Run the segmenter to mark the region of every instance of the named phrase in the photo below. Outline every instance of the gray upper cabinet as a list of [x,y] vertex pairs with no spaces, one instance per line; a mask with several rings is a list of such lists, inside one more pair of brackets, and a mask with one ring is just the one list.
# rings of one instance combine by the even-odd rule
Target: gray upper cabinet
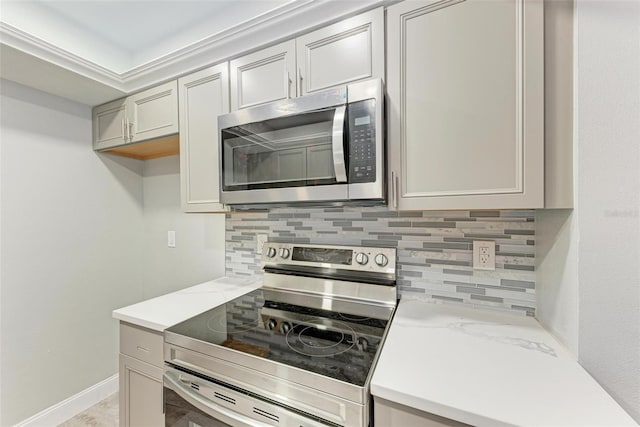
[[155,150],[147,145],[145,147],[117,149],[133,143],[156,139],[175,134],[179,131],[177,81],[174,80],[129,96],[94,108],[93,113],[94,139],[93,145],[94,149],[99,151],[106,150],[112,151],[117,154],[138,158],[152,158],[161,155],[178,154],[169,147],[168,141],[157,145]]
[[295,74],[295,40],[291,40],[230,61],[231,109],[236,110],[259,105],[296,96],[296,88],[294,84]]
[[135,142],[157,138],[177,133],[179,129],[178,122],[178,104],[177,81],[174,80],[169,82],[135,94],[127,98],[128,105],[129,127],[129,138],[130,142]]
[[232,111],[311,93],[355,81],[378,77],[384,79],[384,8],[378,8],[288,41],[230,61],[231,107]]
[[540,208],[544,206],[544,53],[543,2],[524,0],[453,0],[449,1],[413,0],[390,6],[387,11],[387,78],[389,124],[390,204],[397,209],[441,209]]
[[94,139],[93,146],[94,150],[101,150],[125,144],[127,141],[125,129],[127,116],[127,108],[126,99],[120,99],[94,108],[93,113],[93,127]]
[[384,78],[384,8],[379,8],[351,18],[302,36],[296,39],[297,61],[298,94],[302,95],[326,89],[334,86],[371,78]]
[[180,167],[182,208],[186,212],[220,212],[225,210],[223,205],[219,203],[219,177],[217,116],[229,112],[229,92],[228,63],[225,62],[178,79],[179,92],[180,130]]

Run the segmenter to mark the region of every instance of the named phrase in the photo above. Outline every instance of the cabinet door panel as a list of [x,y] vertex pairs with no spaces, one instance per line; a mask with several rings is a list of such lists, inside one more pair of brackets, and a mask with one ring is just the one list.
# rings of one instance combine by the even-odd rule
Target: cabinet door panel
[[164,363],[163,352],[163,336],[161,332],[155,331],[131,324],[120,322],[120,352],[127,355],[138,359],[150,364],[161,367]]
[[[405,81],[407,98],[404,122],[407,140],[404,154],[405,190],[407,194],[444,195],[467,194],[471,192],[516,192],[522,189],[522,140],[520,127],[516,120],[521,103],[517,89],[521,84],[517,61],[518,50],[515,21],[516,5],[513,1],[494,0],[490,2],[462,2],[431,13],[425,13],[406,22],[406,36]],[[429,142],[421,143],[427,137]]]
[[541,207],[543,202],[542,75],[542,25],[541,2],[525,2],[521,0],[454,0],[446,2],[418,1],[402,3],[389,8],[389,61],[390,135],[392,168],[400,178],[399,187],[399,208],[404,209],[445,209]]
[[304,94],[351,82],[375,77],[384,78],[384,8],[380,8],[299,37],[296,41],[297,48],[298,76]]
[[376,425],[385,426],[424,427],[468,427],[468,425],[460,422],[442,417],[382,399],[374,396],[374,417]]
[[95,150],[99,150],[121,145],[127,142],[124,137],[125,133],[124,129],[126,116],[126,99],[121,99],[96,107],[93,111],[94,141],[93,146]]
[[163,402],[163,390],[162,369],[124,355],[120,353],[120,368],[119,372],[120,380],[120,425],[124,427],[155,427],[164,425]]
[[230,66],[231,94],[231,110],[236,110],[296,96],[296,88],[292,81],[295,76],[295,41],[291,40],[231,61]]
[[178,106],[177,81],[172,81],[128,97],[129,109],[129,120],[131,124],[131,142],[138,142],[144,140],[156,138],[176,133],[178,132]]
[[228,63],[224,63],[195,73],[179,79],[180,97],[179,101],[180,121],[181,194],[183,211],[188,212],[220,212],[226,210],[219,200],[219,150],[217,116],[229,112]]

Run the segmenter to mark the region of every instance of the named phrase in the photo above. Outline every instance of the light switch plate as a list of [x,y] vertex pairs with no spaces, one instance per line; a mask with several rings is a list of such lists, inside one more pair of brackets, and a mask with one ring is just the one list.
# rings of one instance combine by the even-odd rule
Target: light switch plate
[[176,246],[176,238],[175,231],[168,231],[167,236],[167,244],[169,248],[175,248]]
[[495,241],[473,241],[473,268],[479,270],[495,270]]

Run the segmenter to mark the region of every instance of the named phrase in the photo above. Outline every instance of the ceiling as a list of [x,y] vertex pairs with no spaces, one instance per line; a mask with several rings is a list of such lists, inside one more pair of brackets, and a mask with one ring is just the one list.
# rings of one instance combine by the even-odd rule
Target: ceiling
[[116,72],[123,72],[209,36],[233,27],[298,0],[158,0],[1,0],[1,20],[17,26],[22,30],[35,35],[60,47]]
[[[351,15],[399,0],[121,0],[0,0],[0,77],[90,105],[99,104],[241,54],[291,37]],[[90,87],[95,82],[95,91]]]

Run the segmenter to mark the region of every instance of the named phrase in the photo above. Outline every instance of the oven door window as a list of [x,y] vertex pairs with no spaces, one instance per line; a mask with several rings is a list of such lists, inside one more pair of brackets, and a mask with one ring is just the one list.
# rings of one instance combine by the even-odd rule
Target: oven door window
[[238,388],[232,389],[217,383],[171,368],[166,368],[164,376],[164,395],[165,427],[211,427],[228,426],[241,427],[274,426],[325,427],[336,424],[327,423],[291,408],[261,399],[242,391]]
[[346,160],[349,154],[345,152],[344,133],[344,124],[345,106],[335,107],[232,127],[222,130],[222,183],[224,191],[233,191],[304,186],[326,185],[346,181]]
[[230,425],[216,419],[195,407],[181,397],[171,389],[165,387],[164,391],[165,423],[165,427],[226,427]]

